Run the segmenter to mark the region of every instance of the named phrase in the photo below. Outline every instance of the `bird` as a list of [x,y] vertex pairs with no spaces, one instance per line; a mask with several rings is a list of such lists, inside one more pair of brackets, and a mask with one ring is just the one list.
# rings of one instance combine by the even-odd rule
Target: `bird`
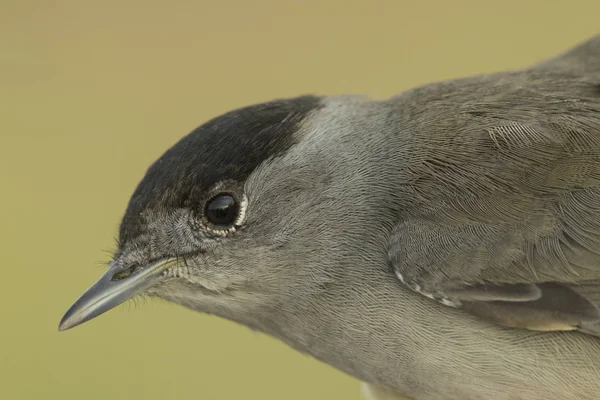
[[306,94],[242,106],[204,122],[173,145],[149,166],[130,198],[119,227],[117,247],[104,275],[71,306],[60,322],[59,330],[71,329],[136,296],[153,296],[202,313],[224,318],[274,338],[359,380],[368,399],[457,400],[590,400],[600,398],[600,35],[588,38],[555,55],[522,68],[426,83],[382,100],[359,94],[331,95]]

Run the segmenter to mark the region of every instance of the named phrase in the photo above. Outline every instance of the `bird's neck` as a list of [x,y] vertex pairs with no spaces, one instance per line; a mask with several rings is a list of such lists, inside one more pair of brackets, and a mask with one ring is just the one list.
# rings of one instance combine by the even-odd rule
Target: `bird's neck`
[[[389,316],[395,323],[403,319],[404,310],[396,308],[400,304],[406,304],[404,297],[413,295],[399,288],[399,283],[389,272],[387,264],[365,266],[365,271],[361,274],[351,272],[326,285],[321,293],[315,292],[309,296],[304,293],[289,292],[289,297],[277,305],[258,315],[243,317],[239,322],[280,340],[298,351],[310,355],[351,375],[362,380],[372,381],[378,378],[370,375],[378,369],[376,355],[383,349],[377,344],[389,340],[389,335],[397,336],[396,349],[400,354],[410,341],[402,339],[403,332],[393,331],[388,322],[376,316]],[[410,349],[405,348],[406,354],[412,353]]]

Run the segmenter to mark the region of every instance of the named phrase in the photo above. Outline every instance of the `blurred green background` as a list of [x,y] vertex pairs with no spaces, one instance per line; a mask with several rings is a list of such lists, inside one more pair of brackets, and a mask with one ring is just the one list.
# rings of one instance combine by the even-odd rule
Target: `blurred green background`
[[328,94],[363,93],[381,98],[429,81],[528,65],[561,52],[599,31],[600,1],[418,1],[280,0],[260,1],[128,1],[0,0],[0,233],[2,256],[0,287],[0,399],[291,399],[360,399],[358,382],[269,338],[232,323],[158,301],[125,305],[71,331],[57,333],[57,323],[68,306],[98,277],[113,248],[118,223],[130,195],[150,163],[179,138],[207,119],[233,108],[265,100],[308,93]]

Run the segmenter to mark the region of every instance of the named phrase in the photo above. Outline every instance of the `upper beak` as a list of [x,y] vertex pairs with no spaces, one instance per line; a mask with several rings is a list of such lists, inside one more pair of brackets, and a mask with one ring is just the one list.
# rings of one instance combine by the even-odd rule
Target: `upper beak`
[[131,267],[125,270],[113,264],[104,275],[81,296],[68,310],[60,321],[58,329],[62,331],[72,328],[106,312],[154,285],[161,280],[163,271],[175,264],[178,260],[170,258],[162,260],[146,266],[135,269]]

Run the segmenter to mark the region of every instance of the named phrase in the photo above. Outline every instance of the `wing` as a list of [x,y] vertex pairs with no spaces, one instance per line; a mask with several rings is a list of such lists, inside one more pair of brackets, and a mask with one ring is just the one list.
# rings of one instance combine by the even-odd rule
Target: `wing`
[[389,259],[399,279],[413,290],[450,306],[457,307],[505,326],[542,330],[580,330],[600,337],[600,75],[574,76],[562,71],[557,75],[532,70],[480,81],[476,101],[462,101],[451,121],[445,121],[445,128],[422,125],[420,130],[429,132],[423,139],[423,154],[411,168],[413,176],[407,191],[413,202],[393,230],[389,246]]

